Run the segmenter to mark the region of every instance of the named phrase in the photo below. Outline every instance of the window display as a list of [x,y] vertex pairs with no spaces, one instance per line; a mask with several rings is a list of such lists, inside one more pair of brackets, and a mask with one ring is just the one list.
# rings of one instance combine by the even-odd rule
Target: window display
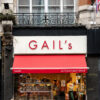
[[85,76],[84,74],[68,73],[70,74],[15,74],[14,79],[14,83],[15,87],[14,90],[15,96],[15,100],[85,100],[86,93],[86,89]]

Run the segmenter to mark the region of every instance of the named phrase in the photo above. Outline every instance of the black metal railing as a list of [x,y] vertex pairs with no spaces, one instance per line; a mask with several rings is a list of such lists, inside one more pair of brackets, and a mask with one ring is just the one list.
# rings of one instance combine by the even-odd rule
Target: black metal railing
[[49,13],[48,14],[46,13],[47,14],[43,13],[44,14],[34,13],[31,14],[27,13],[16,13],[18,14],[14,14],[16,18],[16,25],[25,26],[59,26],[74,25],[76,22],[76,14],[74,13],[51,13],[53,14]]

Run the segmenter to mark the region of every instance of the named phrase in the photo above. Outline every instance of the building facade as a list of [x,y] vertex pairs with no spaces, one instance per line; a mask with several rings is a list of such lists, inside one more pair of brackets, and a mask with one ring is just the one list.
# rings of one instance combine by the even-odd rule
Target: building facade
[[[76,90],[78,94],[79,95],[73,96],[78,98],[78,100],[99,100],[100,86],[99,87],[100,79],[99,80],[100,72],[100,51],[99,44],[100,46],[99,34],[100,30],[99,28],[100,23],[99,19],[100,15],[100,12],[96,13],[96,7],[95,0],[37,0],[0,0],[0,12],[3,13],[3,18],[0,22],[0,34],[2,42],[1,41],[2,49],[2,55],[1,59],[2,63],[1,72],[1,100],[19,100],[19,99],[23,100],[27,99],[28,100],[54,100],[58,98],[63,98],[63,100],[69,100],[70,96],[69,91],[70,93],[70,89],[67,84],[72,80],[72,87],[75,86],[80,88]],[[8,14],[12,15],[9,17],[4,17]],[[73,62],[72,59],[77,61],[77,63]],[[41,87],[44,93],[41,93]],[[56,89],[57,89],[61,92],[58,93]],[[57,93],[61,95],[56,96]],[[64,57],[66,58],[64,63]],[[38,66],[37,63],[41,63]],[[21,69],[21,65],[23,66]],[[75,90],[73,90],[76,94]],[[33,61],[30,60],[33,59]],[[75,65],[76,63],[77,67]],[[80,60],[79,58],[80,55]]]

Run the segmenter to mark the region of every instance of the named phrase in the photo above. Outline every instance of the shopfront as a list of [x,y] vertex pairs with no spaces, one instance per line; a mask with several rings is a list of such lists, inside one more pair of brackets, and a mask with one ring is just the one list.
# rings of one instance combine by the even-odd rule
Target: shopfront
[[87,37],[85,36],[14,36],[14,60],[12,70],[12,72],[14,76],[14,99],[17,100],[86,100],[86,74],[88,70],[87,64],[86,64],[87,44]]

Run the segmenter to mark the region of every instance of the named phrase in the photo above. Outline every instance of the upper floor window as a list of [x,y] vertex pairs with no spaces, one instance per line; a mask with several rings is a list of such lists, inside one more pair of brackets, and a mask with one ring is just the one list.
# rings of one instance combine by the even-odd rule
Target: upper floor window
[[16,12],[21,13],[58,13],[61,12],[59,13],[68,12],[74,12],[74,1],[76,0],[18,0],[18,11]]
[[63,6],[64,12],[70,12],[74,11],[74,0],[63,0],[64,2],[63,1]]
[[54,13],[59,12],[60,12],[60,0],[48,0],[48,12],[52,12],[50,13],[56,12]]
[[18,12],[21,13],[29,13],[30,11],[30,1],[28,0],[18,0]]
[[32,11],[30,12],[35,13],[43,13],[45,8],[44,4],[44,0],[30,0],[30,3],[32,3],[32,6],[29,7],[32,8]]

